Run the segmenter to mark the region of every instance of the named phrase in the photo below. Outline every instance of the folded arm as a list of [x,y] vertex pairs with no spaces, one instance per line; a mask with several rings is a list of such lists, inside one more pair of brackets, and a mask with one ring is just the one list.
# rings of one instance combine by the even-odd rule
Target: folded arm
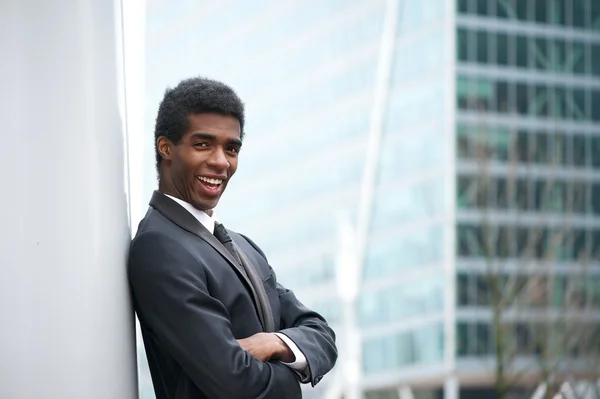
[[199,262],[188,249],[174,239],[160,232],[148,231],[135,238],[130,250],[129,273],[132,288],[142,319],[200,390],[210,397],[219,398],[264,398],[301,397],[298,380],[293,372],[278,362],[265,362],[258,360],[245,351],[234,338],[226,309],[223,304],[209,294],[203,269],[199,266]]
[[[277,283],[277,291],[279,296],[281,307],[280,333],[291,339],[304,355],[308,364],[308,370],[303,375],[302,382],[310,382],[314,386],[322,379],[323,375],[332,369],[337,359],[337,350],[335,342],[335,334],[322,316],[304,306],[296,297],[292,291]],[[244,236],[253,248],[266,260],[266,256],[258,246],[251,240]],[[271,273],[275,274],[271,267]]]

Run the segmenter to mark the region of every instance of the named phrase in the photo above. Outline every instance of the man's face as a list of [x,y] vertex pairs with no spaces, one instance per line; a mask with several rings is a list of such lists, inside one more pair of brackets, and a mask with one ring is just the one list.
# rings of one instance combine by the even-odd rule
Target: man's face
[[239,121],[235,117],[214,113],[201,113],[188,115],[188,129],[178,144],[174,144],[165,137],[158,138],[158,147],[163,157],[163,178],[165,182],[164,193],[177,197],[189,203],[199,210],[210,211],[216,206],[230,179],[237,169],[238,156],[242,143],[240,138],[241,132]]

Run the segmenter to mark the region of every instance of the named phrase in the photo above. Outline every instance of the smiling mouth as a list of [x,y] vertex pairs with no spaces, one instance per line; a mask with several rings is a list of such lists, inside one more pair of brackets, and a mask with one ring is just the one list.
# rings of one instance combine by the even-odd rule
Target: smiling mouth
[[221,179],[211,178],[202,176],[198,176],[197,178],[201,183],[204,186],[210,189],[215,190],[219,188],[223,182],[225,180]]

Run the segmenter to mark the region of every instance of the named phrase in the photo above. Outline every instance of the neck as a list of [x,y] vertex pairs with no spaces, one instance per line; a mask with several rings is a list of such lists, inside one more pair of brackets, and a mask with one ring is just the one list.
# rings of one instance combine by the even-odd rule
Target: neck
[[179,194],[175,189],[172,184],[167,184],[164,180],[160,179],[159,182],[158,191],[163,194],[164,194],[180,199],[184,201]]
[[[173,189],[174,188],[170,185],[165,184],[164,181],[160,180],[159,183],[158,191],[163,194],[166,195],[176,198],[182,201],[187,202],[178,195],[177,191]],[[212,217],[213,213],[213,209],[205,210],[199,209],[192,204],[190,203],[193,207],[203,212]]]

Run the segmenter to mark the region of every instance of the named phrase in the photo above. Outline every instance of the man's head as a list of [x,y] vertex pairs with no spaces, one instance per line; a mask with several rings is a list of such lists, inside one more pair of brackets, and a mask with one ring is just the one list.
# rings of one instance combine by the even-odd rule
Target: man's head
[[203,78],[191,78],[183,81],[173,89],[168,89],[159,107],[155,130],[155,140],[156,160],[159,177],[159,191],[181,199],[204,211],[209,211],[216,206],[229,180],[237,169],[238,154],[242,144],[244,120],[244,106],[235,92],[229,87],[220,82]]

